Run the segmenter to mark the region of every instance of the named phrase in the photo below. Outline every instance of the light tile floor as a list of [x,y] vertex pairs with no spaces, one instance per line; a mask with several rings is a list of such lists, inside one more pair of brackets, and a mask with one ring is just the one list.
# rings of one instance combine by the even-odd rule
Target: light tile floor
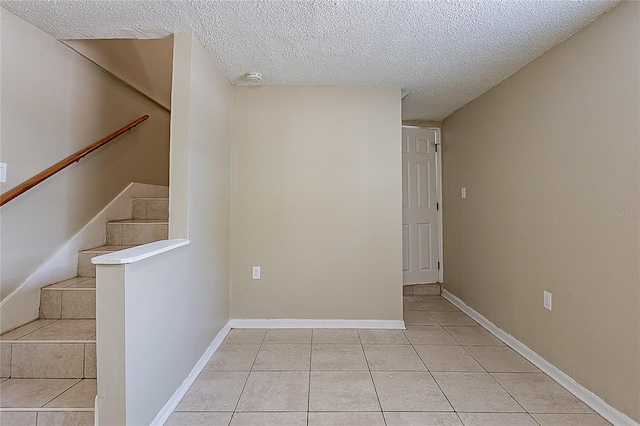
[[294,425],[394,426],[398,425],[533,426],[579,425],[588,426],[610,425],[604,419],[440,296],[404,296],[404,311],[407,330],[305,329],[253,330],[233,329],[167,421],[167,425],[283,426]]

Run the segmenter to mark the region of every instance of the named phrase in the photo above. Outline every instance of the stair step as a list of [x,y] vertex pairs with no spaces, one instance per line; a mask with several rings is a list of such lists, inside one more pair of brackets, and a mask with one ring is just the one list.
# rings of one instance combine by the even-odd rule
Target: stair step
[[168,220],[169,212],[169,198],[134,198],[132,202],[132,209],[133,219],[162,220]]
[[6,333],[0,336],[0,353],[1,357],[0,376],[15,379],[73,379],[96,378],[96,365],[95,320],[37,320]]
[[45,287],[41,290],[40,305],[40,319],[96,319],[96,301],[95,278],[79,277]]
[[91,264],[91,259],[97,256],[122,250],[133,247],[133,245],[106,245],[78,252],[78,277],[95,277],[95,265]]
[[107,225],[107,245],[139,245],[161,240],[166,240],[168,237],[168,220],[153,220],[133,219],[131,220],[125,220],[110,222]]
[[96,379],[10,379],[0,382],[0,415],[3,424],[30,425],[34,426],[38,424],[81,425],[94,425],[94,403],[97,392]]

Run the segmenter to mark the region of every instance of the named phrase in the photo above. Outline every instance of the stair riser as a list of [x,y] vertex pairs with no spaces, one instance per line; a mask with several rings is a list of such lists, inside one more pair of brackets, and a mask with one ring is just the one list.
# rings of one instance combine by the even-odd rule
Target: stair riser
[[95,266],[91,262],[92,258],[99,255],[94,253],[88,253],[78,252],[78,276],[83,277],[96,277]]
[[161,240],[166,240],[168,237],[168,225],[165,223],[107,223],[107,245],[139,245]]
[[62,379],[71,378],[96,378],[96,343],[6,343],[0,343],[2,356],[2,376],[16,378],[58,378]]
[[169,210],[169,204],[168,199],[133,199],[133,219],[152,220],[168,220]]
[[96,293],[95,289],[74,290],[48,290],[44,289],[41,293],[40,316],[41,319],[96,319]]

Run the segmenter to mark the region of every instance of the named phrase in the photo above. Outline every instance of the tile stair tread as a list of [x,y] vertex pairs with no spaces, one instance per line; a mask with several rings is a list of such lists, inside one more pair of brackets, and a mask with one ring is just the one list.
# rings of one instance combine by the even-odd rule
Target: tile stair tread
[[167,197],[133,197],[133,200],[152,200],[165,201],[169,201],[169,198]]
[[75,277],[70,279],[62,281],[46,286],[41,290],[76,290],[82,288],[95,288],[95,277]]
[[[97,393],[96,389],[96,379],[10,379],[0,383],[0,406],[0,410],[5,409],[28,411],[44,411],[48,408],[58,411],[72,411],[82,409],[82,411],[92,411],[94,406],[93,402]],[[38,395],[35,402],[31,395]]]
[[120,224],[164,224],[164,225],[168,224],[168,220],[162,219],[124,219],[126,220],[121,220],[111,221],[107,223]]
[[8,332],[0,336],[0,341],[4,342],[9,341],[24,343],[36,341],[41,342],[52,341],[59,341],[85,343],[95,340],[96,329],[95,320],[91,319],[60,319],[58,320],[37,320]]
[[87,253],[91,254],[92,253],[103,254],[110,253],[130,248],[135,247],[135,245],[104,245],[80,251],[79,253]]

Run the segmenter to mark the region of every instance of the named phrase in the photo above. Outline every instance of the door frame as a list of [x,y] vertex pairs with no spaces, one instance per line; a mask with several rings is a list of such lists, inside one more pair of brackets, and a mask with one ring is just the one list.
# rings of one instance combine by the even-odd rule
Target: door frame
[[402,128],[413,128],[433,130],[435,131],[436,159],[436,202],[439,203],[439,208],[437,213],[438,219],[438,262],[441,264],[438,272],[438,283],[443,284],[444,269],[443,252],[443,213],[442,190],[442,153],[441,132],[441,128],[432,126],[401,125]]

